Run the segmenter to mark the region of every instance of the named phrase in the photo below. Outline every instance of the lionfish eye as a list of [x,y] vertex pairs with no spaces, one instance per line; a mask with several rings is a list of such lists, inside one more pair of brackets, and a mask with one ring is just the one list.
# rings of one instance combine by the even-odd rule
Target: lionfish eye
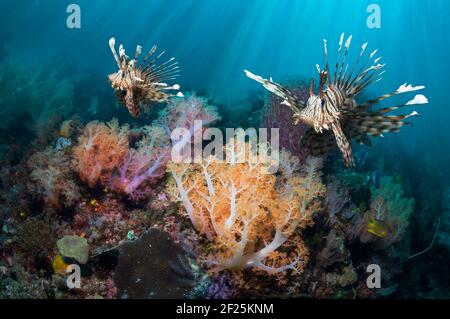
[[321,98],[319,99],[322,107],[325,105],[326,101],[324,98]]

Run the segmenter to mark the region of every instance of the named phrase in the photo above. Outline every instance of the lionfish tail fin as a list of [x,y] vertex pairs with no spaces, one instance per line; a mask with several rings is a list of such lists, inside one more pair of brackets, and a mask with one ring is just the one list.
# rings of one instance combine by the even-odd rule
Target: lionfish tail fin
[[248,70],[244,70],[246,76],[262,84],[266,89],[284,100],[280,103],[286,105],[292,109],[295,113],[299,113],[301,109],[305,108],[305,102],[300,100],[290,91],[281,85],[275,82],[270,79],[264,79],[263,77],[254,74]]

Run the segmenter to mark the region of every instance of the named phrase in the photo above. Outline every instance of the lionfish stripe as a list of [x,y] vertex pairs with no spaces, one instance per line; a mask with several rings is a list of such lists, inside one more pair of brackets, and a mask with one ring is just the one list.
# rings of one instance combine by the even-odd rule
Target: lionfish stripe
[[156,52],[157,48],[156,44],[155,46],[154,44],[153,46],[146,55],[142,61],[140,65],[140,69],[141,68],[146,64],[148,59]]

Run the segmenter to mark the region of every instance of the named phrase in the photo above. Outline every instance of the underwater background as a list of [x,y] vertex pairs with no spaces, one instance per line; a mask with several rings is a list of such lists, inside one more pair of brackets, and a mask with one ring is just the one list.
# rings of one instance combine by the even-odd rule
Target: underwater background
[[[450,298],[450,281],[448,271],[450,244],[450,153],[448,98],[450,79],[448,24],[450,4],[447,0],[372,0],[313,0],[145,0],[114,1],[3,0],[0,16],[0,153],[2,164],[0,196],[2,234],[0,238],[0,298],[178,297],[182,296],[221,298],[248,296],[267,297],[290,295],[318,298]],[[145,264],[146,256],[139,256],[140,249],[127,242],[115,253],[105,256],[105,248],[117,247],[123,238],[142,246],[147,241],[159,241],[162,246],[151,253],[166,266],[172,264],[161,257],[168,249],[174,253],[166,258],[177,259],[174,245],[187,240],[178,238],[172,242],[155,230],[144,232],[155,224],[173,236],[177,226],[181,234],[190,224],[176,225],[177,208],[149,199],[160,198],[167,181],[157,180],[145,203],[102,190],[111,186],[109,181],[83,179],[81,169],[64,167],[71,155],[57,163],[37,165],[56,152],[47,150],[62,136],[75,145],[86,132],[82,128],[91,121],[107,122],[117,117],[117,133],[128,123],[131,131],[161,118],[165,105],[158,105],[138,120],[130,116],[126,108],[118,104],[106,76],[118,69],[107,42],[112,36],[132,55],[138,43],[145,53],[155,44],[180,63],[181,73],[176,81],[188,98],[197,98],[185,92],[195,92],[205,106],[205,117],[217,119],[218,127],[259,127],[264,112],[273,102],[263,89],[244,75],[244,68],[279,81],[287,79],[307,88],[310,79],[318,79],[315,64],[323,64],[323,39],[327,38],[330,64],[335,62],[339,36],[343,32],[354,35],[348,61],[355,61],[361,44],[368,42],[370,50],[377,48],[386,65],[382,81],[370,86],[363,95],[370,98],[390,92],[405,82],[424,86],[429,103],[415,107],[421,116],[411,120],[414,125],[373,140],[372,147],[356,146],[357,168],[352,171],[346,170],[338,154],[324,159],[322,182],[326,188],[321,211],[330,211],[331,196],[341,197],[336,210],[337,219],[315,217],[315,225],[302,231],[310,262],[300,279],[293,276],[275,281],[288,293],[258,288],[270,286],[272,281],[260,273],[211,275],[206,283],[198,273],[192,274],[192,256],[180,264],[176,272],[192,281],[192,287],[180,289],[175,278],[153,275],[132,265]],[[344,210],[364,212],[373,210],[375,196],[382,196],[384,204],[391,200],[392,220],[405,226],[401,241],[381,242],[361,234],[360,230],[342,231],[336,229],[356,227],[355,217]],[[68,262],[64,257],[80,260],[61,252],[61,237],[75,235],[89,240],[91,261],[81,271],[89,287],[70,293],[54,278]],[[77,196],[69,196],[67,186],[45,188],[35,169],[46,170],[47,178],[49,167],[58,172],[66,170]],[[383,275],[383,289],[375,293],[365,287],[365,265],[378,262],[389,271]],[[81,28],[68,29],[66,8],[72,2],[81,7]],[[381,28],[369,28],[367,7],[374,2],[381,8]],[[133,276],[138,276],[145,284],[166,288],[152,294],[143,287],[132,287]],[[102,209],[121,211],[101,221],[88,217]],[[119,223],[118,229],[121,235],[104,234],[100,223]],[[39,241],[35,231],[50,223],[56,224]],[[394,98],[381,102],[382,106],[395,105],[406,98]],[[98,228],[98,234],[89,236],[86,224]],[[147,221],[130,233],[132,226],[144,217]],[[99,238],[110,238],[97,247],[93,243]],[[61,133],[65,124],[72,127],[69,133]],[[47,247],[33,245],[27,236]],[[340,247],[329,247],[331,241],[340,243]],[[134,255],[140,262],[122,257]],[[120,277],[119,272],[130,274]]]

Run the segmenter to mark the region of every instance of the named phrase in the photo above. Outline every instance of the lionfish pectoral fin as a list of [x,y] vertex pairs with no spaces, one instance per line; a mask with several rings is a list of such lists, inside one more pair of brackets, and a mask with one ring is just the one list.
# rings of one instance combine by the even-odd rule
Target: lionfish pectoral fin
[[354,158],[352,152],[352,147],[350,142],[345,135],[339,123],[333,123],[331,126],[337,145],[341,152],[344,160],[345,165],[348,167],[352,167],[355,165]]
[[[419,116],[419,112],[413,111],[409,114],[397,115],[387,115],[392,111],[411,105],[424,104],[428,103],[428,100],[424,95],[418,94],[414,98],[403,105],[399,105],[390,107],[386,107],[375,110],[369,110],[373,104],[375,104],[371,102],[380,99],[371,100],[352,110],[345,111],[345,116],[353,133],[350,135],[353,137],[357,136],[357,133],[362,134],[376,136],[382,136],[383,133],[390,132],[399,132],[401,127],[405,125],[411,125],[411,123],[405,121],[407,118]],[[419,87],[409,87],[408,90],[412,90],[419,89]],[[403,93],[402,85],[396,92]],[[382,97],[388,96],[387,94]]]
[[133,92],[132,90],[127,90],[126,94],[124,98],[125,104],[130,114],[134,117],[139,117],[140,115],[140,109],[141,109],[139,100]]
[[301,101],[291,92],[287,89],[281,85],[275,82],[270,79],[264,79],[263,77],[254,74],[247,70],[243,70],[246,76],[262,84],[266,89],[284,100],[280,103],[287,106],[291,108],[295,113],[299,113],[299,111],[305,107],[305,102]]
[[300,142],[302,147],[306,149],[309,155],[318,157],[326,155],[332,151],[336,149],[336,144],[335,139],[333,135],[330,131],[326,130],[321,133],[316,132],[313,128],[308,128],[306,132],[303,135]]

